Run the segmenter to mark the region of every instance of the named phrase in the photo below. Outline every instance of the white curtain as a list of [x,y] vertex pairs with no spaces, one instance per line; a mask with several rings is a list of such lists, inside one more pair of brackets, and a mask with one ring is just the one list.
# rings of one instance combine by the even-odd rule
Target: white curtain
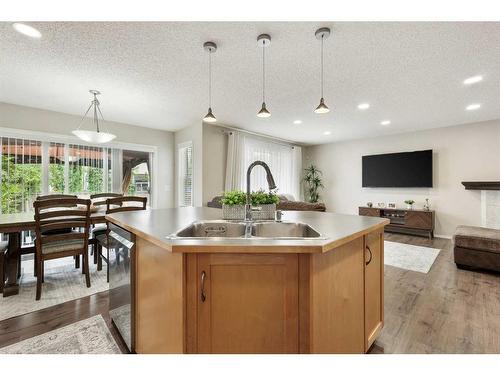
[[[300,180],[302,165],[302,158],[301,147],[274,142],[269,140],[233,131],[229,134],[225,189],[226,191],[233,190],[246,190],[246,172],[249,165],[256,160],[260,160],[268,164],[274,177],[278,190],[278,194],[290,194],[296,199],[300,199]],[[251,186],[251,190],[254,191],[261,189],[267,190],[267,182],[264,169],[258,166],[252,171]]]

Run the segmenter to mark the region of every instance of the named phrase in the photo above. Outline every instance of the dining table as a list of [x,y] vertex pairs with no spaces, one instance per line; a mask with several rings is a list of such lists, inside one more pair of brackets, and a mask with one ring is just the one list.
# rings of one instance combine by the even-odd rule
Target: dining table
[[[0,280],[0,282],[4,282],[3,293],[3,297],[15,295],[19,293],[19,279],[21,275],[21,255],[35,252],[35,246],[25,247],[21,247],[21,233],[24,231],[34,231],[36,225],[33,211],[26,212],[9,214],[0,214],[0,233],[8,234],[8,249],[4,260],[5,274],[5,280]],[[91,225],[102,223],[106,223],[105,217],[106,211],[106,205],[100,206],[92,206],[91,210],[90,219]]]

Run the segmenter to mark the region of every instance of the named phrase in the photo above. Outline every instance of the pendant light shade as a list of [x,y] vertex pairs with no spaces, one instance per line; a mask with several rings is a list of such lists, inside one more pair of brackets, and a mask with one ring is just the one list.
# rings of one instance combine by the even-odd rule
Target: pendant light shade
[[320,114],[324,113],[328,113],[329,112],[329,108],[328,107],[324,102],[324,98],[323,97],[320,99],[320,103],[313,112]]
[[267,110],[265,102],[263,102],[262,105],[261,110],[258,112],[257,117],[266,118],[271,116],[271,113]]
[[257,114],[257,117],[264,118],[270,117],[271,113],[267,110],[265,100],[265,52],[266,48],[270,46],[271,40],[270,35],[266,34],[262,34],[258,36],[257,41],[258,46],[262,48],[262,105],[260,110]]
[[212,111],[212,72],[211,55],[217,50],[217,46],[215,43],[211,42],[205,42],[203,46],[206,52],[207,51],[208,52],[209,60],[209,89],[208,93],[209,101],[209,105],[208,112],[203,119],[204,122],[211,123],[215,123],[217,120],[215,116]]
[[324,67],[323,46],[324,40],[328,38],[330,34],[330,28],[321,28],[316,31],[315,35],[317,39],[321,40],[321,98],[319,104],[313,112],[320,114],[328,113],[330,110],[324,101],[324,95],[323,91],[324,81]]
[[[90,105],[81,120],[78,128],[71,132],[76,136],[82,140],[86,142],[96,144],[100,144],[109,142],[117,137],[111,133],[103,132],[101,131],[99,121],[99,115],[104,122],[104,118],[100,109],[100,103],[96,96],[101,94],[98,90],[88,90],[93,95],[93,99]],[[93,115],[92,119],[93,125],[96,129],[95,131],[91,130],[84,130],[80,129],[83,122],[85,118],[91,109],[93,109]]]
[[215,123],[217,121],[215,116],[213,115],[212,110],[209,106],[209,108],[208,112],[203,119],[204,122],[211,123]]

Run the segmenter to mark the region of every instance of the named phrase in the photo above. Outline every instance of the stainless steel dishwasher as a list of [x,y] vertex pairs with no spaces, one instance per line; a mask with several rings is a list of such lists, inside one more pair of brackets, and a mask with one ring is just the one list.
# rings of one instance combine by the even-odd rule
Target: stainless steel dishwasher
[[113,323],[119,332],[129,351],[134,352],[133,315],[132,305],[134,277],[135,235],[112,223],[108,223],[109,227],[109,256],[108,260],[109,274],[109,313]]

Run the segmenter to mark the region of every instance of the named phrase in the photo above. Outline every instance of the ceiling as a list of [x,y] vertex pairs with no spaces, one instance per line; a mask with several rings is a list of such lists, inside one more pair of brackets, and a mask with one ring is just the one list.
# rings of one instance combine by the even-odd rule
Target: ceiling
[[[42,32],[42,39],[33,39],[17,33],[8,22],[1,22],[0,29],[0,101],[80,115],[86,110],[90,100],[88,89],[98,89],[102,92],[101,105],[105,119],[142,126],[173,131],[198,123],[207,111],[208,57],[201,45],[208,40],[216,42],[219,48],[213,56],[213,109],[219,123],[303,143],[313,144],[476,122],[500,118],[500,23],[446,22],[266,22],[153,22],[39,22],[29,23]],[[331,111],[323,116],[312,112],[319,102],[320,42],[314,38],[315,29],[323,26],[331,27],[332,35],[325,42],[325,100]],[[273,116],[267,119],[255,117],[261,103],[261,51],[255,39],[261,33],[271,34],[272,42],[266,53],[267,64],[266,103]],[[464,87],[463,79],[478,74],[484,75],[483,82]],[[478,111],[464,111],[470,103],[482,103]],[[357,109],[357,104],[369,102],[371,107],[364,111]],[[381,126],[380,121],[391,120],[391,126]],[[292,121],[300,119],[303,123],[295,126]]]

